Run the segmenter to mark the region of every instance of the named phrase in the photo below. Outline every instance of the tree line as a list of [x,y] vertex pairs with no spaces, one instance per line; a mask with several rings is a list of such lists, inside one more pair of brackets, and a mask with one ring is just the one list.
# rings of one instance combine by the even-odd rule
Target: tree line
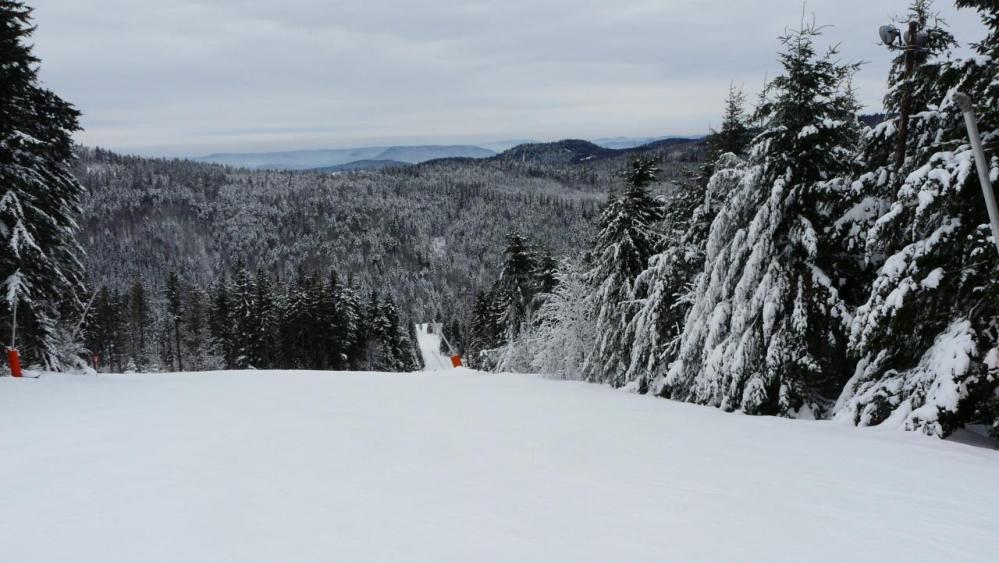
[[170,271],[159,295],[152,295],[145,283],[137,278],[125,292],[103,286],[96,294],[85,321],[83,333],[90,361],[97,370],[116,372],[184,371],[220,369],[291,369],[385,371],[399,372],[416,371],[424,367],[413,321],[402,317],[392,296],[373,289],[364,295],[351,279],[343,280],[335,270],[325,276],[302,269],[285,282],[262,270],[252,273],[244,267],[239,267],[209,287],[202,287]]
[[[942,437],[967,424],[989,424],[999,433],[999,263],[961,112],[953,97],[959,90],[974,99],[994,178],[999,170],[994,150],[999,126],[999,4],[982,0],[957,0],[957,6],[979,12],[987,35],[964,59],[954,49],[957,43],[926,0],[915,0],[905,17],[925,31],[926,46],[915,53],[915,71],[906,74],[901,53],[889,69],[884,116],[862,120],[850,81],[858,65],[841,62],[835,48],[820,49],[821,28],[807,24],[781,38],[781,73],[768,82],[751,112],[740,89],[731,89],[721,129],[709,135],[709,161],[678,192],[662,199],[651,196],[658,172],[654,162],[637,160],[610,192],[589,247],[559,263],[553,289],[545,293],[537,268],[530,278],[509,274],[528,262],[511,243],[497,283],[480,293],[476,306],[466,323],[468,360],[485,369],[549,373],[746,413],[802,418],[837,418],[862,426],[889,424]],[[905,96],[911,119],[908,135],[900,139],[899,122]]]

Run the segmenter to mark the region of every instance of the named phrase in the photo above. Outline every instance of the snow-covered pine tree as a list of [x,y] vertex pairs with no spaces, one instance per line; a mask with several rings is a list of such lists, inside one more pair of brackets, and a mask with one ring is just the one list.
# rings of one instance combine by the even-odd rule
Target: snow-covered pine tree
[[179,278],[175,271],[170,271],[165,286],[166,318],[171,336],[171,344],[173,348],[172,358],[177,362],[177,371],[183,371],[183,352],[181,344],[181,333],[184,311],[182,304],[182,290]]
[[535,278],[537,261],[528,242],[520,233],[512,232],[507,237],[503,266],[494,290],[497,301],[496,306],[502,310],[501,322],[504,328],[503,332],[504,340],[508,341],[516,337],[525,322],[529,319],[536,288]]
[[384,316],[384,309],[381,305],[381,299],[377,291],[372,290],[369,295],[365,316],[367,331],[365,336],[367,360],[365,369],[369,371],[391,371],[390,367],[393,362],[391,355],[391,349],[387,342],[387,335],[389,331],[389,322]]
[[306,331],[305,325],[307,317],[307,293],[309,285],[309,276],[303,268],[299,268],[293,280],[287,285],[283,299],[284,305],[278,320],[279,324],[279,336],[278,340],[279,354],[281,365],[288,368],[298,368],[305,367]]
[[823,416],[843,383],[843,373],[849,369],[845,359],[846,327],[850,315],[839,296],[839,277],[825,269],[829,252],[822,237],[838,194],[828,192],[823,183],[848,169],[858,133],[857,106],[848,83],[856,65],[839,64],[835,48],[819,56],[814,43],[821,31],[813,25],[805,25],[781,38],[784,49],[780,57],[784,72],[769,83],[756,114],[764,129],[751,145],[751,164],[713,222],[706,247],[705,268],[692,295],[692,306],[682,333],[678,355],[665,377],[654,382],[652,390],[671,397],[754,414],[778,414],[784,416]]
[[121,335],[126,330],[126,318],[122,315],[118,295],[105,287],[101,287],[90,309],[84,331],[86,346],[97,359],[96,369],[116,369],[122,365],[122,356],[127,355],[127,351],[120,349]]
[[78,111],[55,94],[41,87],[38,77],[38,59],[33,56],[30,36],[32,32],[31,9],[19,0],[0,1],[0,239],[0,272],[5,298],[0,306],[0,329],[4,342],[10,342],[12,317],[16,306],[18,345],[26,363],[57,369],[61,368],[56,333],[61,316],[59,311],[79,311],[84,287],[80,259],[82,252],[75,239],[76,218],[79,214],[82,188],[70,173],[68,164],[73,157],[71,134],[79,129]]
[[[888,422],[941,437],[968,422],[997,417],[982,409],[995,404],[999,355],[996,316],[999,311],[999,265],[961,113],[954,101],[953,92],[962,91],[974,99],[994,179],[999,168],[993,146],[999,135],[999,32],[999,4],[993,0],[958,0],[958,7],[977,9],[989,33],[968,59],[948,60],[945,53],[932,53],[909,82],[921,111],[914,116],[899,188],[883,178],[891,174],[884,165],[861,177],[859,184],[891,205],[873,221],[866,233],[868,259],[878,268],[866,302],[858,308],[851,330],[850,347],[860,359],[855,373],[837,403],[838,416],[864,426]],[[942,49],[951,44],[945,35],[937,35]]]
[[704,163],[698,173],[694,185],[705,191],[711,178],[716,170],[716,163],[721,156],[728,153],[742,155],[753,139],[753,131],[748,122],[745,105],[745,95],[741,88],[731,83],[726,99],[721,128],[716,131],[712,129],[706,139],[707,147]]
[[135,360],[138,371],[146,371],[150,364],[149,338],[150,328],[150,308],[144,284],[141,279],[136,277],[128,293],[128,308],[129,312],[128,325],[129,355]]
[[237,267],[233,276],[231,290],[231,315],[234,361],[230,368],[242,369],[252,365],[253,351],[251,347],[256,335],[256,324],[253,318],[254,312],[254,305],[256,294],[252,278],[244,266],[240,263]]
[[382,315],[386,322],[386,341],[391,352],[391,360],[387,363],[391,368],[387,371],[400,372],[410,372],[418,370],[413,354],[415,343],[410,339],[408,330],[401,319],[394,299],[390,293],[382,301],[381,305]]
[[411,319],[406,323],[408,342],[411,358],[411,371],[417,371],[422,370],[425,366],[421,349],[419,345],[417,332],[415,323]]
[[599,230],[592,253],[594,263],[588,273],[588,284],[595,289],[591,299],[596,324],[595,329],[597,336],[596,347],[584,366],[584,376],[589,381],[610,383],[614,387],[624,386],[631,356],[630,343],[626,334],[628,324],[636,311],[633,289],[634,280],[647,268],[649,258],[654,255],[661,236],[656,227],[663,218],[663,205],[651,195],[648,187],[655,182],[658,171],[654,162],[637,159],[624,174],[626,188],[618,194],[611,193],[599,220]]
[[345,287],[340,281],[339,276],[336,271],[332,271],[326,289],[326,302],[324,306],[328,311],[328,324],[329,322],[327,352],[331,369],[346,370],[348,363],[348,351],[356,337],[357,311],[353,308],[354,304],[346,298]]
[[223,366],[228,369],[236,367],[238,363],[238,347],[235,336],[234,298],[232,294],[231,282],[227,276],[222,276],[212,289],[212,302],[208,322],[213,346],[219,353]]
[[628,325],[627,338],[633,343],[627,379],[629,389],[643,393],[647,391],[649,382],[664,375],[675,355],[677,344],[691,300],[689,294],[695,279],[703,270],[704,252],[710,226],[720,206],[730,192],[738,188],[744,169],[743,155],[751,139],[744,107],[744,94],[734,86],[729,89],[721,129],[710,133],[707,139],[707,161],[696,178],[682,185],[670,200],[664,215],[663,239],[660,244],[661,251],[650,259],[648,268],[636,278],[634,292],[639,309]]
[[344,311],[344,315],[348,320],[345,326],[348,332],[349,345],[346,347],[347,365],[354,370],[362,369],[366,354],[366,341],[367,327],[363,312],[360,293],[356,287],[352,277],[348,277],[347,283],[343,286],[340,304]]
[[270,275],[262,269],[257,269],[254,285],[254,296],[252,308],[252,314],[249,320],[249,333],[250,341],[246,353],[250,364],[257,368],[264,369],[272,367],[278,351],[276,345],[278,338],[278,312],[276,308],[276,296],[274,292],[274,286]]
[[582,377],[584,363],[594,348],[596,339],[594,311],[589,300],[592,289],[582,266],[565,260],[555,272],[557,283],[551,293],[546,296],[535,315],[534,346],[532,352],[531,365],[532,371],[551,375],[565,379],[578,379]]
[[480,291],[476,296],[469,333],[467,356],[469,366],[479,370],[489,371],[494,367],[495,359],[490,357],[490,352],[502,345],[504,334],[502,319],[503,310],[497,308],[495,304],[500,301],[495,296],[495,291]]
[[[932,12],[932,0],[914,0],[903,22],[915,21],[927,37],[925,48],[914,52],[914,72],[908,77],[904,77],[905,55],[901,50],[889,69],[888,86],[883,102],[887,115],[885,120],[864,132],[857,162],[858,173],[844,180],[851,182],[850,189],[842,191],[851,205],[835,225],[833,236],[843,240],[844,250],[851,260],[859,255],[857,263],[843,265],[854,270],[849,276],[853,282],[846,296],[855,304],[866,299],[877,268],[882,265],[887,247],[898,247],[899,241],[893,231],[874,228],[879,218],[890,210],[903,179],[928,158],[936,142],[934,127],[926,127],[927,121],[924,117],[935,110],[942,96],[938,82],[939,73],[956,41],[940,18]],[[910,97],[909,112],[912,117],[901,167],[896,167],[896,153],[902,97],[908,93]]]
[[191,286],[187,294],[184,319],[184,347],[187,353],[188,361],[188,369],[196,371],[217,368],[217,363],[213,357],[210,336],[206,320],[206,305],[208,298],[204,290],[196,286]]

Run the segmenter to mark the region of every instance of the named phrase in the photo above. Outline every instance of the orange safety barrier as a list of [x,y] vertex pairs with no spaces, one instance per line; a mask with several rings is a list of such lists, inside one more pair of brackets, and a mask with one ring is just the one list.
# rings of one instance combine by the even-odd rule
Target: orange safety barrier
[[457,368],[462,367],[462,359],[460,355],[454,355],[450,357],[453,367]]

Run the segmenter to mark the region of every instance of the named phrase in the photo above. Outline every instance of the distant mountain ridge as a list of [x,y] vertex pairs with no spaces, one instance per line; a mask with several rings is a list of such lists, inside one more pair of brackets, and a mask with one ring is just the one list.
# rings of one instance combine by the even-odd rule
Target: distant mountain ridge
[[358,163],[378,163],[389,161],[407,164],[416,164],[431,160],[446,158],[486,158],[498,154],[494,151],[471,145],[419,145],[417,146],[394,146],[272,152],[256,153],[218,153],[191,159],[195,161],[213,163],[249,169],[299,170],[332,168],[355,163],[350,169],[363,169]]
[[702,138],[701,136],[662,136],[658,137],[646,137],[642,138],[620,137],[592,139],[590,142],[604,148],[621,150],[622,149],[630,149],[653,144],[661,141],[672,140],[696,140]]
[[699,149],[703,149],[704,142],[703,138],[687,138],[665,137],[648,143],[632,147],[622,148],[608,148],[586,140],[570,139],[547,143],[533,143],[516,146],[490,159],[511,162],[528,162],[547,165],[573,165],[631,155],[640,156],[667,150],[695,154]]
[[509,161],[519,160],[555,164],[577,164],[588,160],[610,158],[631,152],[640,152],[673,146],[694,145],[703,142],[703,137],[668,137],[643,138],[621,137],[595,140],[567,139],[553,142],[517,141],[500,141],[478,145],[430,145],[396,146],[252,153],[218,153],[190,159],[199,162],[214,163],[240,168],[260,170],[299,170],[319,172],[332,172],[376,170],[391,166],[405,166],[437,161],[472,159],[499,159]]

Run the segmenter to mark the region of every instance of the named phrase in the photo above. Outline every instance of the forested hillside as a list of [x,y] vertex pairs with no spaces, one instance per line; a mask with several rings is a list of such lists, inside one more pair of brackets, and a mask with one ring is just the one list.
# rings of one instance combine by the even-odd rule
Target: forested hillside
[[[608,178],[630,152],[607,151],[605,159],[584,165],[553,166],[535,152],[513,159],[443,161],[400,169],[335,174],[244,170],[180,160],[149,159],[117,155],[103,150],[81,148],[74,172],[86,188],[79,240],[87,252],[86,264],[91,286],[125,288],[138,276],[153,288],[162,287],[168,271],[175,270],[186,280],[204,285],[239,263],[286,278],[300,267],[322,272],[334,269],[363,286],[391,290],[402,307],[422,319],[469,301],[475,288],[483,285],[499,262],[504,238],[512,229],[530,232],[534,241],[556,257],[588,243],[592,234],[591,221],[605,197]],[[701,155],[701,143],[688,141],[683,147],[640,151],[657,157],[679,180]]]

